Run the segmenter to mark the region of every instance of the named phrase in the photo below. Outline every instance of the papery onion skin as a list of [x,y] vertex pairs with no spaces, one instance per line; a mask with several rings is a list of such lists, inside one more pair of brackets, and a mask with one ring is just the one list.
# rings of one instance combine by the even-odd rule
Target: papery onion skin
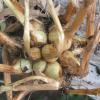
[[[61,33],[55,25],[53,26],[52,26],[49,32],[48,36],[48,40],[52,43],[54,43],[54,44],[58,50],[59,56],[60,54],[63,50],[61,43],[62,40],[61,35],[64,33]],[[61,48],[62,48],[62,49],[61,50]]]
[[56,79],[57,79],[57,80],[61,78],[62,74],[62,70],[61,66],[58,62],[54,62],[52,63],[48,63],[45,71],[45,75],[46,75],[51,78]]
[[38,20],[34,19],[33,20],[32,18],[31,23],[35,30],[40,31],[44,31],[44,27],[43,23]]
[[75,58],[74,54],[70,51],[64,51],[59,59],[60,59],[60,61],[63,67],[66,66],[64,67],[69,66],[79,66],[80,64],[80,63],[77,58]]
[[49,44],[45,45],[42,49],[42,57],[48,62],[55,62],[58,58],[58,53],[56,47],[55,48],[53,44]]
[[36,60],[41,58],[41,52],[39,48],[35,47],[34,47],[30,49],[30,54],[29,54],[32,59],[32,60]]
[[41,73],[45,70],[47,62],[46,64],[46,61],[42,60],[39,60],[33,63],[33,71],[37,73],[35,74],[38,74],[37,72],[39,72],[39,74]]
[[35,36],[38,38],[35,38],[33,33],[31,31],[31,38],[33,42],[34,40],[34,44],[37,46],[40,46],[46,44],[47,42],[47,34],[45,32],[38,30],[37,32],[37,30],[33,32],[35,32]]
[[64,51],[60,58],[59,57],[60,64],[61,62],[62,67],[66,68],[68,73],[75,74],[77,74],[77,71],[80,70],[80,63],[78,59],[76,58],[75,58],[74,54],[70,51]]
[[17,64],[13,65],[15,69],[21,70],[23,72],[28,73],[32,72],[32,63],[28,60],[21,58],[23,59],[19,59],[16,63]]
[[31,38],[33,42],[34,40],[34,45],[39,46],[40,46],[47,43],[47,33],[46,35],[43,23],[38,20],[33,20],[35,19],[31,20],[31,23],[34,28],[35,35],[37,38],[34,37],[34,33],[32,31],[31,34]]

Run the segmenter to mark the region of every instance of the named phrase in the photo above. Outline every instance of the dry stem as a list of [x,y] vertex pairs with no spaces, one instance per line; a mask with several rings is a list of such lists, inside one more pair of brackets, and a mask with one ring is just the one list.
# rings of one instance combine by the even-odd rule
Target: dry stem
[[23,15],[24,12],[23,7],[15,0],[3,0],[6,5],[11,9],[16,16],[19,21],[23,24],[24,24],[24,13]]
[[64,44],[64,34],[63,29],[61,25],[60,21],[56,13],[53,2],[52,0],[47,0],[48,4],[48,8],[49,12],[51,15],[60,33],[59,35],[60,37],[59,36],[60,40],[59,43],[60,41],[59,46],[60,44],[59,51],[57,52],[62,53],[63,48]]
[[59,87],[58,83],[54,83],[56,82],[52,83],[46,84],[32,85],[33,84],[28,85],[24,85],[18,86],[13,89],[15,91],[30,91],[28,90],[33,91],[39,91],[43,90],[41,91],[50,90],[58,90],[59,88]]
[[81,62],[80,67],[79,67],[76,69],[74,69],[74,73],[77,73],[75,74],[81,77],[85,77],[83,76],[87,75],[88,71],[88,62],[97,45],[99,41],[100,35],[100,22],[97,27],[96,33],[95,34],[93,38],[89,41],[88,42],[87,46],[86,47],[83,51],[83,57]]
[[29,22],[29,0],[25,0],[25,20],[24,33],[23,38],[24,42],[24,46],[27,52],[30,53],[30,35]]
[[8,85],[10,86],[1,86],[0,89],[0,93],[4,93],[4,92],[12,90],[13,91],[30,91],[28,90],[32,91],[36,91],[47,90],[57,90],[61,87],[59,87],[59,83],[55,83],[54,81],[54,83],[42,84],[35,85],[31,84],[27,85],[20,85],[16,87],[15,87]]
[[69,2],[68,6],[67,4],[66,12],[64,16],[64,18],[67,24],[68,22],[69,24],[72,14],[73,16],[73,11],[76,9],[72,3],[73,2]]
[[[5,65],[2,65],[0,66],[0,70],[2,70],[4,72],[4,82],[5,82],[5,85],[8,85],[9,83],[11,83],[11,76],[9,72],[5,72],[5,69],[7,69],[7,71],[8,71],[8,69],[10,70],[12,70],[12,67],[9,67],[8,65],[6,66]],[[3,49],[3,52],[2,52],[2,59],[3,59],[3,62],[4,64],[9,64],[9,62],[8,62],[8,53],[7,53],[7,49],[5,45]],[[8,100],[12,100],[13,97],[13,94],[12,91],[8,91],[8,92],[6,92],[7,98]],[[2,69],[4,69],[4,71]],[[8,66],[8,69],[7,69]],[[5,69],[4,68],[5,68]],[[10,68],[10,69],[9,68]]]
[[96,88],[98,89],[82,89],[70,90],[64,90],[64,93],[67,94],[72,94],[85,95],[90,94],[88,95],[93,95],[100,96],[100,88]]
[[60,22],[55,10],[54,5],[52,0],[47,0],[48,4],[48,8],[49,12],[51,15],[56,25],[61,33],[63,32],[63,30]]
[[87,16],[87,20],[86,33],[87,36],[91,36],[94,35],[94,22],[95,18],[96,6],[96,0],[95,0],[90,8],[88,13]]
[[29,76],[31,77],[27,77],[14,83],[12,83],[12,86],[15,87],[24,83],[28,82],[29,81],[36,80],[40,80],[46,83],[59,82],[53,79],[47,78],[49,77],[37,76]]
[[95,49],[99,41],[100,33],[100,22],[97,26],[97,29],[95,34],[92,40],[89,41],[87,47],[86,46],[85,50],[83,54],[83,58],[81,64],[82,71],[83,75],[85,72],[86,74],[88,70],[87,65],[91,55]]
[[[11,83],[11,74],[9,73],[4,73],[4,79],[5,85],[9,85],[7,84]],[[13,100],[13,92],[12,91],[8,91],[6,92],[7,98],[7,100]]]
[[80,8],[79,12],[77,13],[76,17],[71,26],[68,27],[65,32],[65,40],[67,47],[67,49],[69,49],[72,43],[72,38],[73,38],[75,33],[76,33],[80,26],[82,22],[87,14],[88,10],[90,6],[89,4],[88,7],[84,7]]
[[[16,82],[9,85],[3,86],[0,87],[0,93],[2,93],[10,90],[15,91],[31,91],[36,90],[34,91],[43,90],[58,90],[60,87],[60,82],[46,77],[38,76],[31,76],[26,78],[25,78]],[[31,80],[40,80],[46,83],[47,84],[42,84],[34,85],[33,83],[28,85],[20,85],[29,81],[33,81]]]
[[0,64],[0,72],[3,72],[16,74],[21,74],[22,72],[21,71],[16,69],[12,66],[5,64]]
[[[3,50],[2,55],[3,63],[5,64],[0,64],[0,72],[12,73],[19,74],[21,73],[21,71],[16,69],[12,66],[9,65],[9,60],[8,56],[9,58],[7,51],[8,53],[7,48],[8,47],[4,46],[2,52]],[[8,65],[7,66],[7,64],[8,64]]]
[[70,48],[72,43],[72,39],[75,33],[75,31],[76,33],[78,29],[86,14],[86,9],[82,8],[79,12],[71,27],[70,26],[67,30],[66,28],[65,35],[65,39],[66,49],[69,49]]
[[79,29],[80,25],[84,19],[87,13],[87,8],[83,7],[84,8],[80,8],[79,12],[78,12],[74,21],[72,24],[72,26],[70,26],[65,32],[66,37],[68,33],[73,36],[77,31]]

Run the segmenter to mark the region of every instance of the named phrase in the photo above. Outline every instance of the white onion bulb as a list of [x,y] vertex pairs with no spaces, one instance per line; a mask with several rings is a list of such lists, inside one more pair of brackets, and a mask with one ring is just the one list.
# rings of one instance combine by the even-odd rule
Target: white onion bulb
[[42,55],[44,59],[48,62],[55,62],[58,58],[58,54],[57,49],[53,46],[55,45],[49,44],[45,45],[42,49]]
[[46,64],[46,61],[42,60],[39,60],[33,63],[33,71],[38,75],[39,75],[45,70],[47,62]]
[[30,54],[29,54],[32,59],[32,60],[36,60],[41,58],[41,53],[39,48],[35,47],[34,47],[30,49]]
[[22,71],[23,72],[28,73],[32,72],[32,64],[29,60],[23,59],[19,59],[15,65],[14,64],[14,68]]
[[57,79],[61,78],[62,74],[62,69],[59,63],[57,62],[53,62],[55,63],[48,63],[46,68],[45,73],[48,77],[55,79]]

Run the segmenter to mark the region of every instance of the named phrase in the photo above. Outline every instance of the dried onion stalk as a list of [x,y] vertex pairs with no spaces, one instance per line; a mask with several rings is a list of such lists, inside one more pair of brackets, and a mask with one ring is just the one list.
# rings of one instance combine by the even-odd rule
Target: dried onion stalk
[[48,6],[48,10],[53,19],[55,24],[59,31],[59,39],[60,39],[59,44],[60,46],[59,51],[60,55],[63,51],[64,43],[64,34],[63,29],[61,25],[60,21],[55,10],[54,5],[52,0],[47,0]]
[[30,35],[29,22],[29,0],[25,0],[25,18],[24,22],[25,20],[24,24],[25,22],[24,27],[24,33],[23,37],[24,45],[25,49],[28,54],[30,53]]

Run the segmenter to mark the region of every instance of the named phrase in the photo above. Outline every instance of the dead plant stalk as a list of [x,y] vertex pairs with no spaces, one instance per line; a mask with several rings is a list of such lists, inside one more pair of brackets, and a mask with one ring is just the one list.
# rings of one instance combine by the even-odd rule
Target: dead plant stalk
[[94,1],[89,10],[87,16],[87,23],[86,30],[86,34],[89,38],[89,36],[93,36],[94,34],[94,30],[95,32],[94,27],[95,16],[96,8],[96,0],[94,0]]
[[59,19],[55,10],[54,5],[52,0],[47,0],[48,6],[48,10],[53,19],[54,22],[60,33],[59,35],[60,37],[59,36],[60,40],[59,43],[60,41],[59,46],[61,47],[58,47],[59,49],[58,53],[59,51],[59,55],[63,52],[64,42],[64,32]]
[[93,53],[95,49],[97,44],[99,43],[100,33],[100,23],[98,23],[96,31],[94,36],[93,39],[89,41],[87,47],[86,46],[85,50],[83,54],[83,58],[81,64],[81,65],[83,72],[86,72],[88,69],[86,65],[87,65],[92,53]]
[[81,24],[86,16],[91,5],[92,3],[93,5],[93,0],[90,0],[90,2],[86,1],[83,1],[88,5],[86,5],[83,7],[81,7],[76,15],[76,16],[71,26],[68,27],[65,31],[65,42],[66,40],[67,49],[69,49],[72,43],[71,44],[72,40],[72,39],[75,34],[79,28]]
[[29,52],[30,54],[30,35],[29,22],[29,0],[25,0],[25,18],[24,31],[23,39],[24,41],[24,46],[28,54]]
[[[31,76],[26,78],[25,78],[16,82],[5,86],[1,86],[0,89],[0,93],[1,93],[12,90],[13,91],[27,91],[31,90],[32,91],[47,90],[58,90],[60,87],[60,82],[53,79],[47,78],[48,77],[36,76]],[[21,84],[29,82],[27,81],[32,81],[33,80],[40,80],[46,83],[44,84],[40,84],[36,85],[32,83],[33,84],[27,85],[21,85]]]
[[96,88],[98,89],[82,89],[70,90],[64,90],[64,93],[67,94],[72,94],[85,95],[90,94],[88,95],[93,95],[100,96],[100,88]]
[[[9,85],[7,84],[11,83],[11,75],[8,70],[12,71],[10,70],[12,70],[12,67],[7,66],[7,65],[6,66],[1,64],[0,69],[1,72],[2,70],[4,73],[4,79],[5,85]],[[8,60],[8,56],[7,49],[5,46],[3,49],[2,55],[3,63],[6,64],[9,64]],[[6,92],[7,98],[8,100],[12,100],[13,96],[13,95],[12,91],[8,91]],[[9,72],[4,72],[7,71]],[[8,69],[6,68],[8,67]],[[9,69],[9,68],[10,68],[11,69]],[[3,69],[4,69],[5,70],[3,70]]]

